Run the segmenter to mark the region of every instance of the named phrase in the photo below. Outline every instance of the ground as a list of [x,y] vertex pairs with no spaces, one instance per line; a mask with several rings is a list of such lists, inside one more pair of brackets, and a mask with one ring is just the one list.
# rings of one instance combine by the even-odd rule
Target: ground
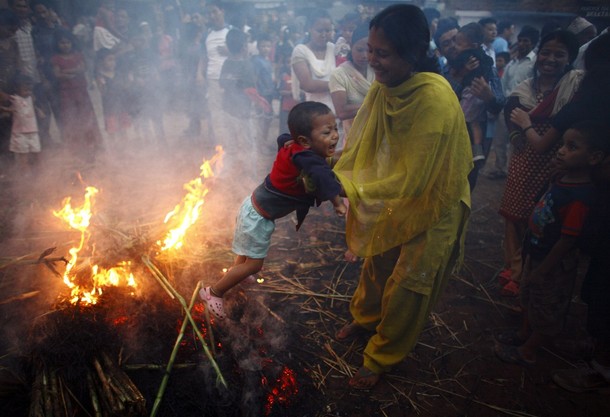
[[[258,276],[263,283],[245,285],[226,297],[230,316],[226,322],[213,321],[220,353],[216,358],[229,383],[229,396],[213,386],[214,373],[190,331],[176,361],[180,366],[171,373],[158,416],[297,416],[301,417],[448,416],[610,416],[609,390],[578,395],[562,390],[551,381],[552,370],[577,366],[577,361],[549,346],[542,352],[536,365],[527,368],[503,363],[494,356],[492,333],[495,329],[517,327],[520,319],[515,298],[501,296],[496,277],[502,266],[503,224],[496,211],[504,182],[481,178],[474,193],[463,268],[453,276],[412,353],[370,391],[350,390],[347,381],[360,365],[365,338],[339,343],[333,333],[350,319],[347,305],[358,280],[360,263],[345,263],[344,220],[335,216],[329,204],[313,210],[298,233],[292,217],[280,220],[264,270]],[[0,318],[3,331],[0,355],[0,415],[27,416],[31,377],[23,363],[33,353],[27,347],[51,352],[59,342],[33,338],[41,320],[50,316],[61,286],[46,267],[16,262],[20,259],[35,259],[47,248],[56,247],[52,255],[63,256],[77,236],[58,227],[50,211],[57,209],[63,195],[79,196],[89,181],[101,183],[98,236],[116,230],[132,236],[152,235],[161,224],[155,216],[170,210],[183,191],[180,185],[197,174],[201,150],[209,155],[210,147],[189,153],[180,142],[171,143],[170,159],[162,162],[143,154],[116,153],[103,160],[104,169],[87,168],[77,174],[71,163],[62,163],[47,175],[53,188],[41,183],[25,187],[12,177],[4,175],[0,192]],[[138,300],[124,304],[136,309],[126,322],[139,324],[137,329],[117,326],[115,336],[97,341],[123,357],[122,366],[146,397],[149,413],[163,374],[153,367],[137,370],[137,364],[166,364],[182,319],[180,307],[151,279],[147,292]],[[231,221],[239,198],[231,185],[220,179],[214,183],[207,202],[215,214],[205,215],[191,238],[189,253],[171,262],[158,262],[187,301],[199,279],[210,284],[230,262]],[[575,299],[567,325],[566,338],[581,335],[585,306]],[[288,368],[297,382],[287,388],[274,384],[273,378],[283,375]],[[109,300],[103,317],[119,316]],[[115,240],[98,244],[110,252]],[[139,256],[144,250],[133,244],[129,250]],[[73,334],[86,328],[75,321]],[[196,318],[204,322],[199,302]],[[281,392],[274,397],[270,396],[275,386]]]

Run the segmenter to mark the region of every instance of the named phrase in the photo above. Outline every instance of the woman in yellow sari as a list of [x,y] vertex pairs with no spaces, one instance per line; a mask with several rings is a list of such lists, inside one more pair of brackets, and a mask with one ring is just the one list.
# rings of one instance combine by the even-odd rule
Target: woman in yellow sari
[[344,340],[364,330],[375,332],[365,347],[363,365],[349,382],[355,388],[367,389],[376,384],[382,374],[404,359],[413,347],[450,274],[462,255],[464,233],[469,213],[470,197],[467,176],[472,167],[470,144],[462,110],[450,86],[443,77],[430,71],[436,67],[427,55],[429,35],[427,22],[420,8],[410,5],[395,5],[382,10],[371,22],[368,44],[370,65],[375,72],[376,79],[354,121],[348,139],[348,145],[334,168],[351,203],[347,224],[347,239],[350,250],[365,260],[360,280],[349,306],[354,320],[337,331],[337,339]]

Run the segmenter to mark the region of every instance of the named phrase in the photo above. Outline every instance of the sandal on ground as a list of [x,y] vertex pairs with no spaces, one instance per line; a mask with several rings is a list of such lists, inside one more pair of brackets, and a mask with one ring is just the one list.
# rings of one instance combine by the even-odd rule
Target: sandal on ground
[[219,319],[224,319],[226,316],[224,309],[223,302],[223,298],[212,295],[211,291],[211,287],[205,287],[200,290],[199,295],[209,310],[211,312]]
[[501,293],[501,295],[515,297],[519,295],[519,290],[520,290],[518,282],[511,280],[502,288]]
[[515,346],[520,346],[525,343],[526,339],[521,338],[517,330],[511,329],[513,330],[505,330],[494,332],[493,337],[495,341],[499,343],[504,345]]
[[534,360],[529,360],[524,358],[516,346],[513,346],[501,344],[496,344],[495,349],[495,353],[498,358],[504,362],[518,365],[528,367],[533,365],[537,362]]
[[361,334],[366,332],[366,329],[354,321],[353,321],[346,324],[338,330],[335,334],[335,339],[338,341],[345,341],[355,337]]
[[604,389],[610,387],[610,383],[598,372],[596,370],[589,367],[559,370],[553,373],[552,378],[555,383],[562,388],[569,391],[579,393],[591,391],[596,391],[600,389]]
[[349,381],[349,386],[356,389],[367,390],[371,389],[377,384],[381,377],[381,374],[378,374],[363,366],[356,372],[356,373]]

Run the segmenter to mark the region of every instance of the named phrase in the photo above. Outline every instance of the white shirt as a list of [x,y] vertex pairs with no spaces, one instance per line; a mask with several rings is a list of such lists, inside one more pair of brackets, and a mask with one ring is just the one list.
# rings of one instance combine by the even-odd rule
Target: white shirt
[[536,52],[533,50],[521,59],[515,58],[508,63],[505,69],[501,80],[504,96],[509,97],[515,87],[523,81],[533,76],[533,69],[536,58]]
[[213,80],[219,80],[223,64],[227,57],[219,52],[219,47],[226,46],[226,36],[230,28],[225,27],[225,28],[218,30],[211,30],[208,34],[205,41],[207,53],[207,78]]

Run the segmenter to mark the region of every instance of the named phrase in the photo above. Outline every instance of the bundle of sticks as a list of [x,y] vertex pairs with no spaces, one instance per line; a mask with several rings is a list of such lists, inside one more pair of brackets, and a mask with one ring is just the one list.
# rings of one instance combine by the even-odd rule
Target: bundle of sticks
[[[83,383],[82,387],[73,387],[62,373],[60,369],[48,367],[42,360],[36,364],[36,373],[32,387],[29,417],[71,417],[77,415],[88,415],[98,417],[116,416],[129,417],[137,417],[145,415],[146,410],[144,397],[135,385],[121,368],[105,352],[101,352],[98,356],[93,358],[89,368],[86,372],[86,381],[75,381]],[[87,393],[86,398],[79,398],[78,391]]]

